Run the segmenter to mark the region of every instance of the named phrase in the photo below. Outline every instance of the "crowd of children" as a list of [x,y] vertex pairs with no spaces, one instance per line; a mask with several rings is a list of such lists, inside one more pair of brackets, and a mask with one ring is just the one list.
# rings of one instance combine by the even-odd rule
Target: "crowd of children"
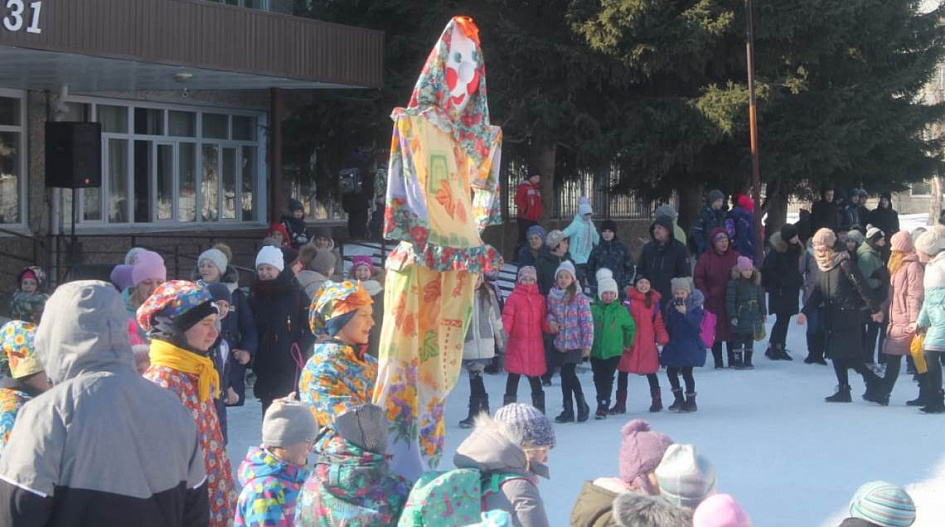
[[[673,395],[670,412],[697,412],[695,369],[704,366],[710,348],[717,368],[724,367],[723,345],[727,345],[729,368],[752,369],[754,342],[764,340],[766,315],[777,315],[766,356],[787,361],[786,322],[800,310],[799,322],[819,326],[807,336],[821,347],[811,362],[832,358],[841,389],[827,401],[849,401],[848,368],[865,376],[868,400],[887,405],[904,355],[913,357],[921,382],[920,402],[927,413],[942,412],[941,366],[945,272],[945,229],[933,228],[915,239],[903,231],[893,236],[888,266],[882,263],[885,233],[870,226],[861,246],[855,234],[840,241],[829,229],[816,232],[809,252],[803,252],[796,226],[788,225],[775,234],[762,272],[753,264],[750,200],[743,196],[727,221],[715,202],[706,205],[699,229],[705,249],[693,271],[672,210],[663,210],[653,224],[639,266],[617,239],[614,222],[603,222],[599,235],[586,201],[567,230],[546,233],[538,224],[529,227],[514,290],[504,302],[490,275],[478,277],[462,359],[470,384],[469,414],[459,425],[473,430],[454,455],[455,470],[425,474],[414,483],[393,472],[387,452],[390,414],[371,403],[379,368],[375,356],[385,292],[371,257],[354,257],[347,282],[329,232],[309,237],[296,209],[273,227],[258,254],[248,289],[241,289],[229,248],[220,244],[199,254],[192,281],[168,280],[163,258],[156,252],[134,248],[112,273],[113,289],[100,282],[74,282],[47,296],[45,274],[35,266],[22,271],[10,312],[17,319],[0,328],[3,350],[0,390],[0,483],[48,500],[33,508],[0,507],[0,521],[81,507],[54,490],[85,485],[82,474],[35,473],[48,459],[77,459],[74,449],[102,433],[82,426],[65,429],[62,420],[77,409],[67,394],[128,414],[121,397],[103,398],[147,381],[153,410],[166,417],[167,429],[155,434],[193,447],[186,455],[166,453],[166,467],[140,461],[144,444],[136,440],[119,452],[116,468],[140,465],[159,486],[112,481],[101,504],[123,493],[158,502],[168,525],[242,526],[434,525],[443,505],[472,525],[549,526],[538,481],[549,476],[548,453],[557,445],[543,390],[559,367],[563,408],[555,423],[586,422],[592,414],[576,367],[589,360],[596,394],[595,420],[626,414],[630,373],[648,378],[651,413],[663,410],[658,372],[664,367]],[[623,426],[618,477],[587,481],[572,512],[571,526],[747,527],[752,522],[731,495],[717,494],[714,466],[691,445],[678,445],[637,419]],[[909,525],[916,511],[906,491],[881,482],[865,485],[852,501],[846,527]],[[244,403],[247,368],[254,374],[253,392],[262,405],[262,443],[246,453],[235,482],[227,452],[226,407]],[[482,373],[496,356],[503,356],[507,379],[501,407],[492,414]],[[887,376],[881,380],[867,365],[862,343],[884,333]],[[138,505],[126,505],[111,513],[96,508],[96,524],[109,525],[109,514],[127,514]],[[516,402],[522,376],[529,381],[532,405]],[[26,445],[32,435],[59,434],[35,449]],[[57,325],[40,323],[44,308],[57,312]],[[171,487],[182,495],[173,507],[161,500]],[[52,388],[46,405],[25,405]],[[136,366],[144,381],[131,381]],[[805,287],[803,311],[796,299]],[[915,354],[917,335],[926,341]]]

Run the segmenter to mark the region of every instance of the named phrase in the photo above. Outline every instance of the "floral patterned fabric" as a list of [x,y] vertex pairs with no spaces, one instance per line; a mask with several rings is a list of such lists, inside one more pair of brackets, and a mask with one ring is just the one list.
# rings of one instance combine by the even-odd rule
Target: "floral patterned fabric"
[[6,388],[8,389],[0,389],[0,455],[1,457],[8,441],[18,413],[20,409],[31,397],[22,391]]
[[278,458],[264,448],[251,447],[239,468],[239,482],[242,486],[236,509],[234,527],[293,527],[295,519],[297,500],[303,484],[311,471],[307,468],[289,463]]
[[[312,356],[307,362],[301,374],[299,382],[299,396],[301,401],[308,404],[320,429],[327,427],[332,428],[334,416],[340,414],[349,409],[371,402],[378,373],[377,360],[369,354],[360,359],[352,347],[335,341],[330,341],[316,344]],[[335,435],[332,431],[328,431],[316,446],[316,451],[322,451]]]
[[144,375],[146,379],[178,396],[184,406],[192,413],[198,429],[199,441],[204,453],[205,470],[208,477],[207,485],[209,493],[210,517],[209,527],[230,527],[236,495],[232,478],[231,464],[226,452],[218,417],[212,398],[202,400],[198,394],[198,376],[184,373],[165,366],[151,366]]
[[3,350],[0,354],[0,364],[4,373],[9,375],[15,379],[21,378],[44,371],[44,367],[34,352],[34,343],[36,327],[33,323],[16,320],[7,323],[0,327],[0,346]]
[[146,331],[150,331],[154,316],[167,308],[171,308],[166,313],[171,319],[176,319],[205,302],[212,301],[212,297],[208,290],[204,287],[192,282],[179,280],[164,282],[155,291],[137,310],[137,323]]
[[406,480],[390,471],[385,456],[364,450],[338,436],[329,441],[316,463],[314,472],[305,483],[298,500],[295,525],[301,527],[383,527],[396,525],[410,489]]
[[407,108],[396,108],[391,115],[394,122],[387,186],[384,237],[401,243],[388,258],[384,302],[385,310],[379,348],[380,371],[373,402],[387,409],[391,430],[392,468],[411,480],[428,468],[437,466],[442,454],[444,437],[443,403],[459,376],[465,331],[470,319],[476,275],[502,268],[499,252],[481,241],[481,232],[486,226],[500,223],[499,180],[502,129],[490,125],[484,63],[476,25],[468,17],[455,17],[449,22],[426,61]]

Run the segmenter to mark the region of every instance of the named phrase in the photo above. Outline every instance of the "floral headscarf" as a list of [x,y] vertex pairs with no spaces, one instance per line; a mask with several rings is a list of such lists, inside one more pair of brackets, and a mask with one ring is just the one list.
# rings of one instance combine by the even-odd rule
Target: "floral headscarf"
[[11,376],[16,380],[45,370],[39,359],[35,354],[34,342],[36,326],[30,322],[18,321],[12,321],[0,327],[0,336],[2,344],[3,355],[2,360],[8,362]]

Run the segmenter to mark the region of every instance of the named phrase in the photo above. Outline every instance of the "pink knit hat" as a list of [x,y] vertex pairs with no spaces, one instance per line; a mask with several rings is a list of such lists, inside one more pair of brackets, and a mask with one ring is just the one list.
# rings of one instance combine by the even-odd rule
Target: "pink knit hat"
[[748,195],[742,195],[738,197],[737,204],[747,211],[749,212],[753,212],[754,206],[754,202]]
[[155,252],[145,250],[137,253],[136,262],[132,270],[132,278],[135,286],[148,279],[158,279],[162,281],[166,281],[167,273],[163,258]]
[[369,267],[372,277],[375,273],[375,268],[372,260],[370,256],[366,255],[360,255],[352,257],[352,263],[351,272],[353,277],[355,271],[358,266],[365,265]]
[[902,230],[892,236],[890,240],[891,250],[909,253],[914,252],[914,243],[911,235],[908,231]]
[[744,256],[740,256],[737,260],[736,267],[739,272],[754,270],[754,266],[751,260]]
[[643,420],[633,420],[624,425],[621,431],[622,439],[619,456],[619,471],[620,477],[626,484],[631,484],[648,492],[652,491],[647,475],[655,470],[660,463],[667,449],[673,442],[668,436],[651,430],[649,423]]
[[835,246],[837,238],[835,233],[831,230],[827,228],[822,228],[817,231],[813,237],[813,245],[824,245],[831,250]]
[[693,516],[693,527],[752,527],[751,520],[747,514],[731,495],[723,494],[718,494],[707,498],[695,509]]

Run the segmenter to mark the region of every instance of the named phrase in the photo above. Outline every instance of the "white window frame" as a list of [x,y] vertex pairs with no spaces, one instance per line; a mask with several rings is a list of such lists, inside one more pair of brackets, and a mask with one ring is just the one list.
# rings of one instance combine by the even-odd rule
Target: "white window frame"
[[[126,107],[126,133],[102,132],[102,184],[100,193],[102,211],[101,220],[84,220],[85,201],[79,192],[77,232],[115,231],[224,230],[255,228],[266,225],[267,212],[267,142],[268,114],[264,112],[224,107],[203,106],[83,96],[69,96],[66,103],[90,104],[89,119],[98,123],[98,105]],[[127,140],[127,184],[128,196],[125,213],[129,221],[124,223],[112,223],[108,221],[110,206],[108,143],[110,139]],[[151,153],[149,183],[151,187],[149,198],[151,207],[149,222],[134,222],[134,194],[135,190],[134,165],[134,141],[149,141]],[[173,151],[174,190],[173,218],[169,220],[157,220],[157,144],[172,145]],[[179,160],[181,144],[195,144],[195,195],[196,219],[191,222],[179,221],[180,193]],[[219,145],[217,220],[202,221],[202,194],[203,148],[207,144]],[[233,148],[236,152],[235,168],[236,172],[237,206],[235,219],[220,219],[223,194],[222,156],[224,148]],[[242,221],[242,147],[255,147],[256,192],[254,196],[256,219]],[[138,108],[162,110],[164,135],[134,134],[134,110]],[[169,136],[169,111],[191,112],[195,115],[195,137]],[[202,138],[203,113],[227,115],[228,139]],[[256,121],[256,140],[233,140],[233,116],[253,117]]]
[[27,150],[28,133],[27,94],[26,90],[17,90],[0,88],[0,96],[17,99],[20,101],[20,125],[16,126],[8,125],[0,125],[0,132],[17,133],[21,136],[18,144],[19,154],[19,161],[18,168],[20,172],[17,183],[18,215],[18,221],[14,223],[0,223],[0,228],[21,232],[28,232],[28,189],[29,171]]
[[917,197],[924,198],[931,197],[931,193],[932,185],[929,181],[925,180],[925,181],[921,182],[929,187],[929,192],[922,194],[917,194],[913,192],[913,183],[910,183],[909,187],[910,197]]

